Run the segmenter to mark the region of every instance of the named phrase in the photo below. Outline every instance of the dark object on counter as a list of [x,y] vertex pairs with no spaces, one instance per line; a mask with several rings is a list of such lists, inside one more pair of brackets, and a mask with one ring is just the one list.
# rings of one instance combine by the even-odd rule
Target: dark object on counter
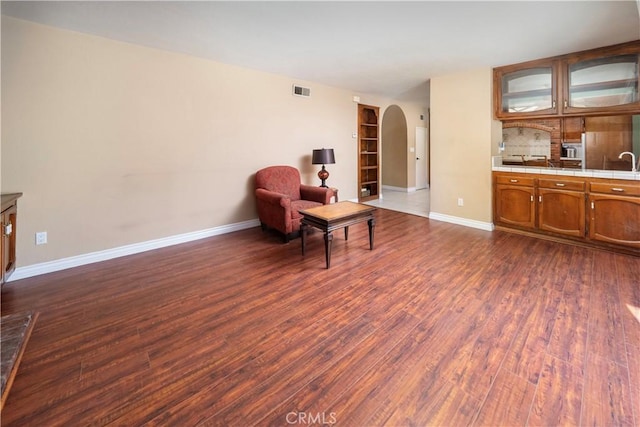
[[533,159],[526,160],[524,156],[522,156],[523,164],[525,166],[536,166],[547,167],[549,166],[549,162],[547,156],[531,156],[537,158]]
[[524,166],[535,166],[548,167],[549,165],[548,160],[546,159],[531,159],[533,160],[528,160],[524,161]]

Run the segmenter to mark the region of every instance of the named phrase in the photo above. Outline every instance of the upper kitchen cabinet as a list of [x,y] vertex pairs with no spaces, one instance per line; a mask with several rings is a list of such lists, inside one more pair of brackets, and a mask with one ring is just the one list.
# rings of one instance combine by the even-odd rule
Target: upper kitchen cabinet
[[562,141],[570,143],[581,143],[581,136],[585,129],[584,121],[585,121],[584,117],[567,117],[562,119],[563,126],[562,127]]
[[494,69],[494,100],[495,114],[497,119],[534,117],[554,115],[558,113],[557,102],[557,91],[558,61],[550,60],[543,60],[502,67]]
[[640,40],[618,45],[501,67],[494,68],[494,112],[496,119],[505,120],[538,117],[598,115],[604,114],[635,113],[640,112],[639,80]]
[[563,73],[566,77],[563,96],[563,113],[568,114],[579,114],[605,112],[636,112],[640,107],[640,99],[638,91],[639,78],[638,73],[640,50],[638,46],[629,46],[622,49],[614,50],[576,56],[563,62]]

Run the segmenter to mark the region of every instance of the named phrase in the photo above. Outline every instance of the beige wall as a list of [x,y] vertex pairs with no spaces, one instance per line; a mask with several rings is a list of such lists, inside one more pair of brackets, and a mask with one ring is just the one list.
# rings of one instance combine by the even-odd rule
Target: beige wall
[[[329,184],[340,189],[340,200],[357,199],[357,144],[351,133],[357,132],[357,107],[352,95],[360,95],[361,102],[385,108],[395,101],[262,72],[48,27],[2,16],[2,192],[20,191],[25,194],[19,201],[18,268],[31,265],[162,238],[239,223],[256,218],[252,187],[254,171],[267,165],[288,164],[300,168],[305,183],[318,185],[317,168],[309,162],[313,148],[334,147],[337,164],[329,166]],[[310,99],[291,96],[291,86],[295,83],[312,88]],[[34,246],[34,233],[47,230],[49,244]],[[416,113],[427,106],[398,105]]]
[[[501,138],[501,123],[492,119],[492,70],[488,68],[433,78],[431,84],[431,212],[491,224],[492,218],[491,175],[491,154],[497,152],[497,145]],[[460,207],[456,204],[459,197],[464,199],[464,206]]]

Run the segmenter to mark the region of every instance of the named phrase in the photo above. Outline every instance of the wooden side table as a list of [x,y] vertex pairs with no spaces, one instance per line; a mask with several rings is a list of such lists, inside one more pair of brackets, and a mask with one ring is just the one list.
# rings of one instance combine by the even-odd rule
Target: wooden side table
[[374,237],[375,219],[373,213],[377,208],[368,205],[346,201],[298,211],[303,215],[301,222],[301,229],[302,254],[305,255],[306,236],[309,227],[316,227],[324,232],[326,268],[330,268],[331,256],[331,249],[333,237],[332,232],[337,229],[344,228],[345,236],[345,240],[348,240],[348,226],[367,221],[369,229],[369,242],[370,250],[373,250],[374,244]]

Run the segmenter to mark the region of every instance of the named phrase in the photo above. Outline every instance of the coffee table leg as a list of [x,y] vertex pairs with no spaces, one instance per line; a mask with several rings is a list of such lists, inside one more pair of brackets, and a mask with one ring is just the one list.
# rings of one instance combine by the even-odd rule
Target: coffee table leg
[[331,251],[333,236],[331,232],[326,232],[324,235],[325,245],[326,267],[328,269],[330,268],[331,252]]
[[373,250],[374,246],[374,236],[375,220],[376,219],[372,218],[368,220],[369,234],[370,246],[370,250]]
[[300,233],[301,241],[302,254],[304,257],[305,253],[305,247],[306,239],[307,225],[303,223],[301,223]]
[[345,240],[348,240],[348,236],[349,226],[346,226],[344,229]]

